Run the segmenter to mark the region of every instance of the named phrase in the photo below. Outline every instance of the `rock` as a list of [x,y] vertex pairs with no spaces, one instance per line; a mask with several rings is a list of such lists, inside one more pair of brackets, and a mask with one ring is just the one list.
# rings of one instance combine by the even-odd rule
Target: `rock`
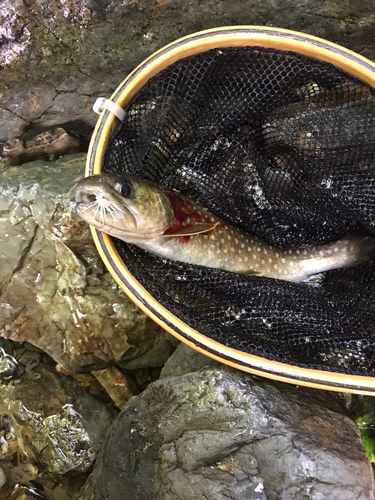
[[[35,465],[31,463],[13,463],[9,460],[6,460],[3,467],[5,472],[8,484],[12,485],[23,484],[27,484],[31,481],[33,481],[38,477],[39,471]],[[21,454],[20,456],[22,456],[21,450],[19,450]]]
[[219,366],[218,362],[207,356],[202,354],[201,353],[190,348],[185,344],[180,344],[173,355],[167,360],[160,374],[160,378],[164,378],[174,376],[179,376],[194,372],[206,366]]
[[73,500],[95,500],[94,492],[93,491],[90,483],[88,481],[84,486],[81,491],[76,494],[73,498]]
[[90,387],[95,379],[93,375],[88,373],[81,373],[73,372],[67,369],[61,365],[57,364],[55,368],[58,373],[60,373],[71,376],[72,377],[79,382],[82,387]]
[[154,381],[159,379],[161,375],[161,368],[155,368],[149,369],[145,368],[141,368],[130,372],[135,380],[140,391],[141,392],[146,389],[149,384]]
[[109,365],[116,364],[125,369],[131,369],[162,366],[173,351],[177,341],[145,315],[121,290],[106,270],[94,246],[88,225],[76,216],[70,194],[74,186],[84,174],[85,155],[77,154],[52,162],[33,162],[20,167],[0,168],[0,210],[2,214],[0,222],[0,298],[3,305],[0,309],[0,336],[17,341],[27,341],[46,352],[67,369],[76,371],[101,369]]
[[0,468],[0,489],[5,485],[7,481],[6,476],[2,468]]
[[[30,372],[25,372],[18,382],[0,386],[0,415],[8,415],[13,431],[7,441],[5,456],[9,458],[5,471],[9,481],[13,478],[13,483],[20,482],[14,479],[19,478],[37,479],[38,471],[30,473],[30,467],[35,469],[35,464],[51,476],[59,477],[69,472],[85,472],[92,464],[103,442],[105,433],[118,412],[90,396],[74,379],[56,373],[51,362],[45,360]],[[10,460],[16,451],[28,459],[28,470],[14,469]],[[25,467],[25,463],[20,463],[21,467]],[[18,446],[14,446],[14,438]]]
[[345,46],[371,59],[375,59],[375,49],[373,41],[373,22],[374,0],[367,2],[343,2],[339,0],[307,1],[291,0],[287,3],[283,0],[216,2],[196,0],[147,0],[127,1],[113,0],[109,3],[101,0],[50,1],[41,0],[29,6],[20,0],[4,0],[0,8],[0,28],[3,42],[0,52],[1,77],[0,88],[0,142],[22,135],[25,130],[37,130],[42,126],[63,126],[68,131],[89,133],[96,121],[96,115],[90,110],[97,96],[107,97],[141,61],[161,47],[185,35],[207,28],[232,25],[274,25],[299,31],[322,37]]
[[10,355],[8,355],[0,346],[0,380],[8,380],[12,378],[17,374],[18,368],[18,364],[16,360]]
[[20,356],[19,358],[19,362],[25,367],[26,371],[31,371],[40,363],[41,359],[41,352],[37,351],[36,349],[32,349],[28,346]]
[[5,496],[1,498],[8,500],[43,500],[46,498],[37,492],[36,488],[21,485],[17,485],[6,489],[3,493]]
[[36,160],[51,160],[63,155],[81,152],[83,146],[78,136],[72,134],[68,134],[63,128],[59,128],[41,133],[32,139],[25,141],[15,138],[8,140],[4,147],[3,154],[10,165],[20,165],[24,163]]
[[122,408],[129,399],[134,395],[139,394],[136,384],[130,376],[121,372],[116,367],[110,367],[105,369],[93,371],[92,373],[104,388],[115,404],[118,408]]
[[[91,478],[82,492],[74,500],[125,500],[192,500],[197,498],[282,500],[301,499],[320,500],[324,498],[346,500],[368,500],[374,498],[374,482],[372,470],[361,442],[357,426],[347,415],[343,400],[339,395],[268,381],[221,365],[215,364],[184,375],[166,377],[151,384],[142,394],[131,399],[116,419],[95,465]],[[187,346],[181,346],[174,355],[176,371],[194,357]],[[202,364],[202,357],[197,361],[192,361],[193,370]]]

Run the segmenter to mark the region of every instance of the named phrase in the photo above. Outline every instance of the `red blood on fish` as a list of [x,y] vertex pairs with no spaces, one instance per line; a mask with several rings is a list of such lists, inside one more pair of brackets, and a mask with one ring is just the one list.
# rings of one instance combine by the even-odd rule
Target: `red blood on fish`
[[[163,189],[164,194],[167,196],[172,205],[174,212],[174,219],[172,225],[163,233],[166,235],[172,235],[177,233],[183,229],[184,231],[195,228],[194,223],[185,223],[188,218],[198,223],[210,221],[203,214],[196,211],[192,204],[182,198],[175,192],[167,189]],[[178,236],[178,241],[182,243],[188,243],[190,236]]]

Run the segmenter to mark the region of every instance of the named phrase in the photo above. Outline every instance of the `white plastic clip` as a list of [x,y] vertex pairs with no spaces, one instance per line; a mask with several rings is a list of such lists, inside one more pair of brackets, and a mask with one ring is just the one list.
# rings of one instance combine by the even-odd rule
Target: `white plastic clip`
[[94,102],[93,109],[97,114],[99,114],[105,109],[111,112],[121,121],[125,118],[125,113],[124,109],[114,102],[108,99],[101,97]]

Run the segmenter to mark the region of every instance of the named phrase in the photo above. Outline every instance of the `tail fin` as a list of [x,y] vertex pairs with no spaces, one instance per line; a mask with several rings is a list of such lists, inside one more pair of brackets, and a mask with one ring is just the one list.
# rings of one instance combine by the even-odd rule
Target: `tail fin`
[[375,237],[355,235],[329,244],[318,247],[309,251],[305,258],[300,262],[304,275],[300,280],[304,280],[309,276],[313,275],[334,269],[352,267],[362,263],[368,260],[372,252],[375,251]]
[[347,265],[342,267],[351,267],[362,263],[367,261],[372,253],[375,251],[375,237],[365,236],[354,236],[347,239],[348,243],[349,250],[349,254],[347,258]]

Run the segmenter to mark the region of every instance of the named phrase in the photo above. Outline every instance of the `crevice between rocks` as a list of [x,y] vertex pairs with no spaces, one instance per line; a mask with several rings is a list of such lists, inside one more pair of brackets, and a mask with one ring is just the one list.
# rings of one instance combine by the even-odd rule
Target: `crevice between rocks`
[[29,253],[38,233],[39,227],[40,226],[36,225],[32,235],[31,238],[22,252],[19,260],[15,268],[13,269],[11,277],[8,283],[11,282],[16,273],[21,270],[26,260],[28,253]]

